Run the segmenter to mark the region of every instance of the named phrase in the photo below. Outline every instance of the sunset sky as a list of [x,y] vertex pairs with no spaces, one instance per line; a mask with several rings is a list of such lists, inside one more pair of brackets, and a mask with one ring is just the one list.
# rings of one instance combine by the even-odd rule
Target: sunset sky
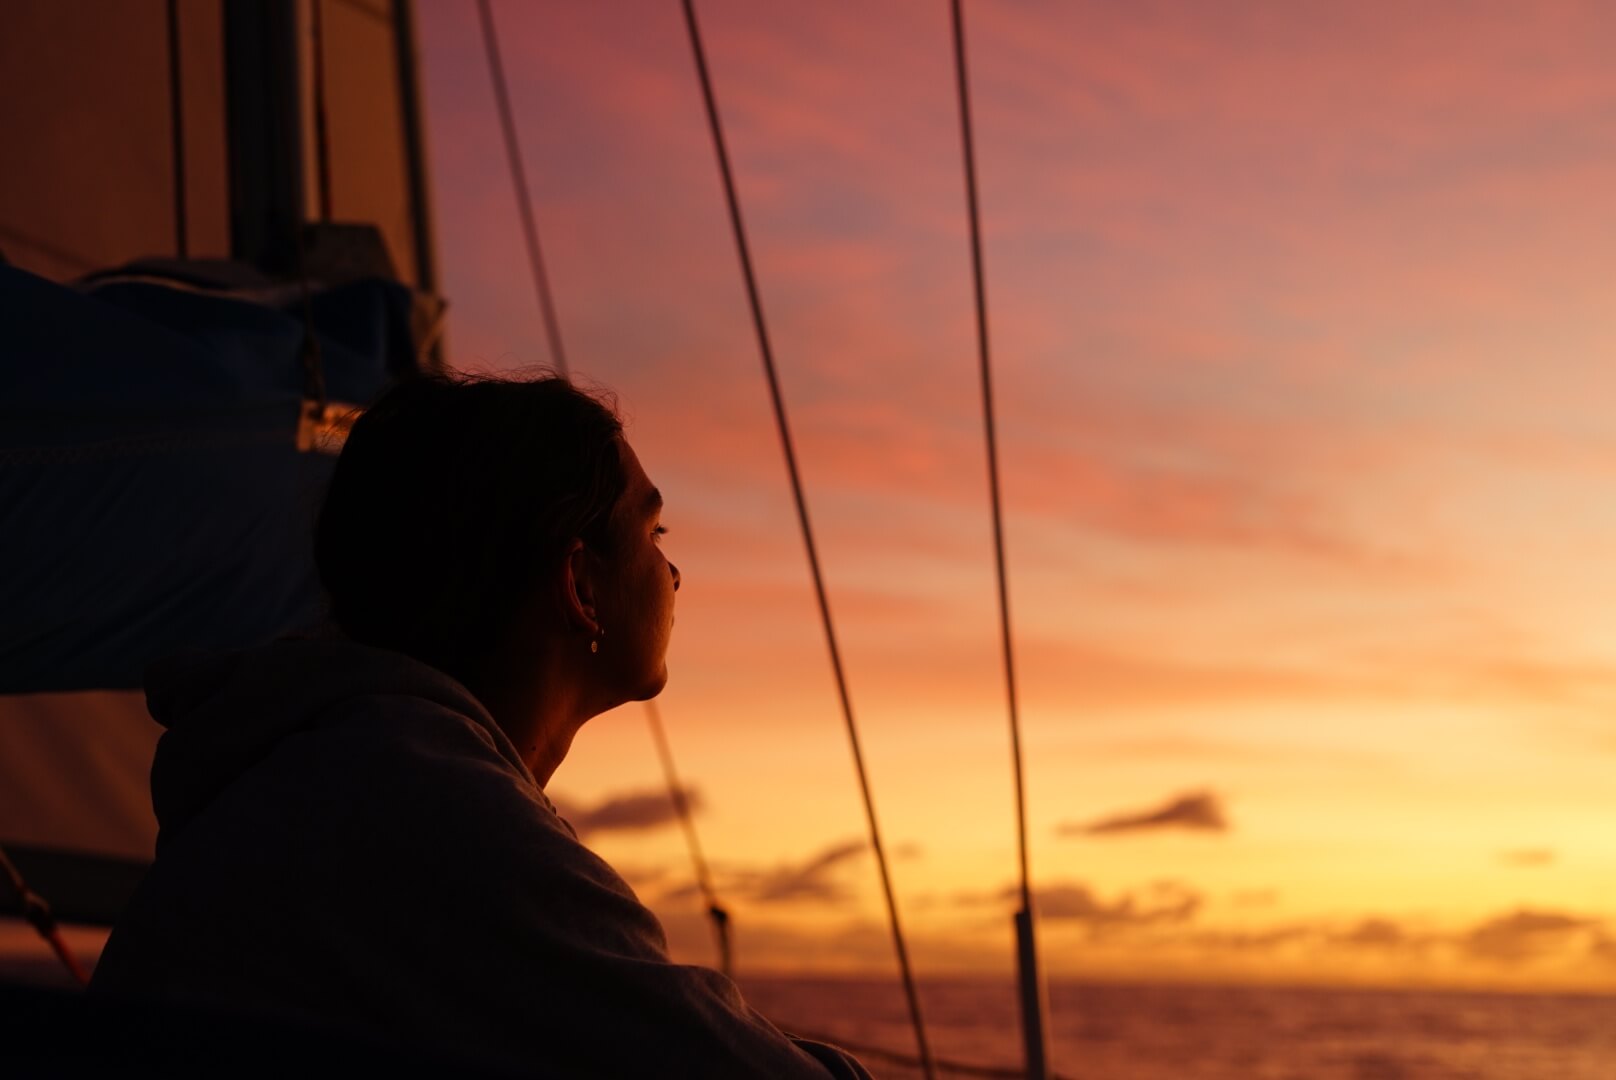
[[[1014,626],[1024,712],[1033,865],[1046,967],[1055,975],[1338,980],[1616,988],[1616,209],[1616,8],[1600,3],[1279,4],[993,2],[967,3]],[[699,3],[874,789],[919,974],[1008,969],[1015,838],[948,10],[943,0],[870,4]],[[667,549],[685,577],[663,711],[736,932],[740,969],[894,971],[854,777],[678,3],[503,3],[495,3],[543,243],[574,371],[617,392],[638,454],[666,497]],[[454,364],[479,371],[547,362],[473,4],[424,0],[419,9],[438,242]],[[592,721],[550,787],[588,836],[663,917],[681,958],[712,959],[680,833],[665,818],[662,785],[641,707]],[[1090,831],[1097,822],[1155,816],[1158,823]]]

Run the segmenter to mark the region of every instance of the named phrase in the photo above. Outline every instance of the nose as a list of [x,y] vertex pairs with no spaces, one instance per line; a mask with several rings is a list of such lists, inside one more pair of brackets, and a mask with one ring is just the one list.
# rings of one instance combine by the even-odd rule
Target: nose
[[673,583],[674,592],[677,592],[681,583],[681,575],[677,566],[670,561],[668,564]]

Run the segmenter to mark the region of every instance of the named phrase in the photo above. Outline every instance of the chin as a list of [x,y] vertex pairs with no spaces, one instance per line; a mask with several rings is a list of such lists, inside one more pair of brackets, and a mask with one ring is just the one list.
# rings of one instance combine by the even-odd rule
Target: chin
[[655,675],[650,678],[631,696],[630,700],[637,701],[648,701],[658,696],[664,689],[668,681],[668,673],[665,664]]

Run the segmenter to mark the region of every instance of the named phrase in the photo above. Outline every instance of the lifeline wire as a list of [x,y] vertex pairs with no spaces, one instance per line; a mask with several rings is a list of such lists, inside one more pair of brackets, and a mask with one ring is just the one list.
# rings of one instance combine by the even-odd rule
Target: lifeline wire
[[698,885],[712,922],[720,958],[720,970],[727,977],[733,978],[733,965],[728,912],[718,899],[699,841],[686,791],[680,782],[658,708],[654,700],[647,700],[645,704],[650,725],[672,801],[685,834]]
[[833,670],[869,826],[872,847],[878,866],[897,956],[924,1074],[930,1080],[935,1073],[890,877],[887,858],[881,840],[872,797],[836,639],[768,334],[740,207],[695,12],[693,0],[682,0],[685,16],[717,157],[753,320],[830,655]]
[[498,42],[491,0],[479,0],[478,5],[486,54],[503,133],[509,168],[524,229],[524,236],[536,293],[542,312],[552,360],[557,371],[566,379],[570,376],[538,237],[529,188],[524,168]]
[[1041,1078],[1047,1071],[1042,1019],[1037,994],[1036,955],[1032,942],[1032,902],[1029,871],[1024,770],[1017,697],[1003,533],[1003,521],[992,390],[990,352],[980,220],[963,17],[961,0],[950,0],[969,221],[978,348],[1004,669],[1012,750],[1019,860],[1021,911],[1017,921],[1020,953],[1023,961],[1022,988],[1028,1075]]

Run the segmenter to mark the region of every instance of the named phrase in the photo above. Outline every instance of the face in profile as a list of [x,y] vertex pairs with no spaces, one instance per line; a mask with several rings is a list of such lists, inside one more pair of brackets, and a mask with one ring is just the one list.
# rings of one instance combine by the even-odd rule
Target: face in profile
[[611,550],[601,554],[604,581],[596,612],[602,631],[599,653],[595,655],[611,682],[613,696],[625,700],[646,700],[660,692],[667,680],[666,654],[674,618],[675,594],[680,584],[680,573],[662,551],[662,496],[650,480],[632,448],[622,439],[618,443],[627,486],[613,509],[609,531],[612,538]]

